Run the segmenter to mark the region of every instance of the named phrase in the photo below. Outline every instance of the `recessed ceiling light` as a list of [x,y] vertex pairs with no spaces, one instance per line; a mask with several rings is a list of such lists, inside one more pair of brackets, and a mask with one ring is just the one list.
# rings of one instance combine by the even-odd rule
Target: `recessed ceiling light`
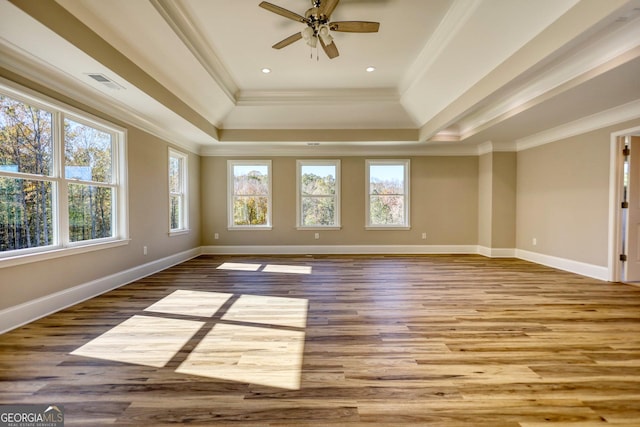
[[271,73],[272,70],[269,68],[262,68],[261,71],[262,73],[267,74]]
[[376,68],[372,66],[370,66],[366,68],[366,71],[370,73],[376,70]]

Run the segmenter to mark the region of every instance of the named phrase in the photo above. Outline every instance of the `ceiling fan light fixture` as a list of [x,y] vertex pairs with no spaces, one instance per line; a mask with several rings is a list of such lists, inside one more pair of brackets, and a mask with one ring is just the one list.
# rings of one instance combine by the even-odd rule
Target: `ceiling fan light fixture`
[[333,42],[333,38],[330,34],[329,27],[326,25],[324,25],[320,27],[318,32],[319,36],[322,40],[325,45],[331,44]]
[[301,32],[301,34],[304,40],[308,42],[314,36],[314,32],[312,28],[310,27],[305,27]]
[[313,48],[317,47],[317,37],[316,37],[314,29],[310,27],[305,27],[301,32],[302,37],[305,41],[307,45]]

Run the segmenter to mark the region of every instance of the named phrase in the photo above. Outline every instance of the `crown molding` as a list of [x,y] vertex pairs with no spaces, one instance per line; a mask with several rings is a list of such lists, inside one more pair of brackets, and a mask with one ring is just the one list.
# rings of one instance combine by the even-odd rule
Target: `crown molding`
[[74,100],[132,126],[136,127],[169,143],[194,153],[198,153],[200,149],[200,143],[185,140],[182,135],[168,131],[165,125],[142,115],[124,103],[120,102],[113,98],[108,96],[75,77],[68,74],[54,66],[37,58],[18,47],[0,38],[0,66],[35,83],[44,85],[57,92]]
[[273,144],[263,145],[255,142],[217,143],[201,148],[200,156],[229,157],[244,157],[267,156],[290,157],[310,157],[337,156],[341,157],[368,156],[478,156],[478,149],[476,145],[466,144],[443,144],[417,143],[409,144],[401,142],[386,142],[382,143],[372,141],[368,142],[356,143],[351,142],[314,145],[310,146],[307,142],[299,142],[284,144]]
[[206,71],[216,82],[231,102],[236,103],[236,95],[239,90],[237,85],[223,63],[208,43],[205,38],[194,24],[192,19],[186,11],[178,2],[166,0],[148,0],[178,37],[191,52],[200,63]]
[[387,103],[400,103],[400,97],[395,89],[375,89],[371,90],[363,89],[334,89],[332,90],[281,91],[242,91],[238,94],[237,101],[237,106],[299,105],[337,105],[354,104],[366,102]]
[[522,89],[515,91],[509,96],[475,112],[461,121],[460,141],[466,139],[502,121],[536,105],[546,100],[635,58],[640,56],[640,18],[636,18],[590,44],[580,47],[580,51],[552,68],[542,72],[528,81]]
[[516,140],[517,151],[521,151],[539,146],[599,129],[627,121],[640,118],[640,99],[590,116],[588,116],[554,128],[549,129],[527,137]]
[[[420,129],[420,140],[428,140],[440,130],[459,122],[461,118],[471,114],[495,94],[509,87],[508,84],[519,80],[538,67],[555,58],[577,41],[582,41],[594,36],[594,31],[602,29],[603,20],[609,19],[612,21],[615,14],[620,12],[620,8],[629,3],[627,0],[613,0],[606,2],[592,2],[580,1],[552,22],[544,29],[505,59],[488,73],[430,119]],[[517,110],[511,110],[513,114]]]
[[331,142],[343,144],[349,142],[364,142],[374,144],[395,144],[397,140],[406,143],[417,143],[417,129],[411,129],[221,129],[220,134],[220,142],[225,143],[235,142],[246,143],[260,143],[271,142],[275,143],[322,142]]
[[517,151],[516,143],[512,142],[501,142],[487,141],[477,146],[477,153],[479,156],[495,152],[513,152]]

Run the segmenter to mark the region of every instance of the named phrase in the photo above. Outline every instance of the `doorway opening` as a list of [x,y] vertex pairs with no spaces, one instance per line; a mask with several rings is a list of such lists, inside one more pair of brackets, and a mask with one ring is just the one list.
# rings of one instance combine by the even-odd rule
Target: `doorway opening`
[[609,267],[611,281],[640,284],[640,128],[636,128],[614,134],[612,134],[611,141],[610,220]]

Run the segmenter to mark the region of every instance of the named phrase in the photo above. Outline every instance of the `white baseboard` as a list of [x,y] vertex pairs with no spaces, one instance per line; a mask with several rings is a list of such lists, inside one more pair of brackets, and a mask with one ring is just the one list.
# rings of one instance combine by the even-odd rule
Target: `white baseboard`
[[493,258],[512,258],[516,257],[516,249],[512,248],[491,248],[484,246],[478,246],[478,254],[488,257]]
[[609,271],[607,267],[590,264],[568,259],[517,249],[516,252],[516,257],[520,259],[551,267],[577,274],[605,281],[609,280]]
[[317,255],[328,254],[478,254],[478,249],[477,245],[271,245],[257,246],[202,246],[202,254],[239,255],[237,254],[256,255],[298,255],[313,254]]
[[312,246],[302,245],[271,245],[267,246],[205,246],[189,250],[117,273],[15,306],[0,310],[0,334],[8,331],[78,303],[112,290],[203,254],[235,255],[240,254],[262,255],[345,254],[478,254],[489,257],[513,257],[597,279],[607,281],[609,276],[608,268],[576,261],[518,249],[506,248],[491,248],[475,245],[316,245]]
[[108,276],[21,304],[4,309],[0,311],[0,334],[8,331],[63,309],[117,288],[198,256],[201,252],[200,248],[196,248],[157,260]]
[[478,254],[493,258],[518,258],[543,265],[602,280],[608,280],[609,275],[607,267],[599,266],[585,263],[522,250],[513,248],[492,248],[476,245],[265,245],[239,246],[202,246],[202,254],[231,255],[270,255],[339,254]]

